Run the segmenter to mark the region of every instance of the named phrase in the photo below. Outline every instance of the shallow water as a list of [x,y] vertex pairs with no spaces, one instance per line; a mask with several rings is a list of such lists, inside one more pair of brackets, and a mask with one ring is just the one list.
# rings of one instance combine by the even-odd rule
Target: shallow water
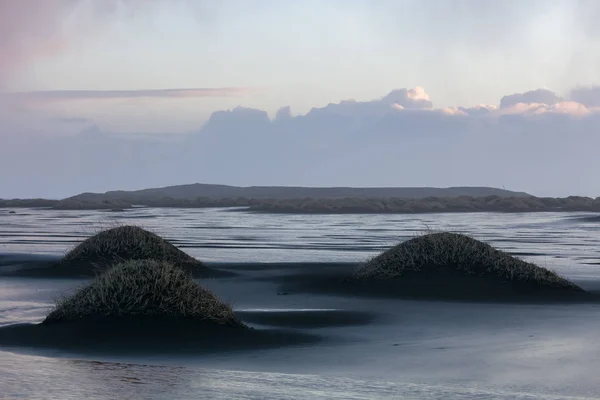
[[[402,240],[429,230],[449,230],[462,233],[468,233],[508,251],[519,253],[539,263],[559,268],[571,267],[579,271],[586,262],[600,262],[600,223],[586,222],[585,217],[596,214],[582,213],[536,213],[522,214],[482,213],[403,215],[290,215],[256,214],[218,209],[154,209],[141,208],[123,212],[95,211],[67,211],[23,209],[11,214],[5,209],[0,209],[0,253],[61,254],[81,240],[102,229],[125,224],[134,224],[150,229],[174,242],[189,253],[206,261],[244,262],[309,261],[360,261]],[[583,271],[595,271],[584,267]]]
[[[176,359],[153,357],[130,359],[99,357],[33,350],[0,349],[0,398],[112,399],[116,398],[315,399],[319,398],[360,399],[424,398],[431,399],[567,399],[600,398],[600,382],[596,379],[600,364],[600,345],[597,340],[600,323],[600,305],[510,305],[427,302],[300,295],[276,296],[277,288],[267,283],[237,279],[206,282],[221,297],[233,303],[236,310],[258,312],[378,311],[381,318],[368,325],[321,327],[307,330],[327,336],[328,340],[316,346]],[[141,209],[125,212],[30,210],[17,210],[16,215],[0,208],[0,269],[32,260],[31,254],[58,256],[79,241],[102,228],[133,223],[152,230],[182,246],[186,252],[210,262],[360,261],[400,241],[433,228],[467,233],[577,280],[600,283],[600,223],[584,222],[585,213],[376,215],[265,215],[210,209]],[[56,297],[70,292],[85,281],[65,280],[0,278],[0,325],[41,321]],[[263,272],[254,270],[249,276],[259,276]]]

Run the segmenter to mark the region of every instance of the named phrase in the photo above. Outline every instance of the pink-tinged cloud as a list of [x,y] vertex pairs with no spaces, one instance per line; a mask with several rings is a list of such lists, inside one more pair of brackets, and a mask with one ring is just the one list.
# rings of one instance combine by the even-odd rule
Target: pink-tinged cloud
[[455,107],[445,107],[440,110],[441,113],[445,115],[454,116],[468,116],[467,112],[459,108]]
[[[155,2],[151,0],[0,0],[0,90],[6,88],[6,84],[16,77],[19,71],[41,58],[51,56],[64,51],[77,40],[95,35],[99,30],[103,23],[109,21],[119,6],[126,6],[132,10],[136,10]],[[72,26],[70,30],[66,30],[64,21],[79,11],[83,11],[78,16],[76,26]]]
[[521,93],[517,93],[509,95],[502,97],[500,104],[500,108],[509,108],[514,106],[520,103],[529,104],[546,104],[550,105],[555,104],[563,100],[553,92],[549,90],[545,89],[537,89]]
[[430,98],[423,87],[417,86],[417,87],[410,89],[407,93],[407,97],[412,100],[419,100],[430,101]]
[[[600,106],[592,106],[600,103],[600,88],[594,87],[590,88],[579,88],[571,91],[571,97],[580,99],[583,101],[564,100],[553,92],[545,89],[540,89],[503,96],[499,105],[480,104],[473,107],[464,107],[424,108],[417,109],[404,106],[398,102],[390,103],[390,109],[401,112],[427,111],[453,117],[473,117],[494,118],[504,115],[513,115],[534,116],[547,113],[571,115],[580,117],[600,112]],[[409,101],[416,101],[431,105],[431,101],[429,96],[421,86],[413,89],[396,89],[384,98],[401,97]]]
[[498,110],[498,114],[503,115],[512,115],[516,114],[527,115],[538,115],[547,113],[566,114],[576,116],[583,116],[600,111],[600,108],[587,107],[583,104],[571,101],[562,101],[554,104],[534,103],[518,103],[512,106]]
[[38,57],[56,53],[65,47],[65,41],[60,32],[61,21],[73,4],[74,0],[0,0],[0,88],[23,66]]
[[16,92],[0,94],[0,97],[17,101],[36,102],[58,101],[81,100],[106,100],[125,99],[148,98],[189,98],[212,97],[232,97],[241,96],[256,92],[261,90],[257,88],[241,87],[225,87],[221,88],[194,88],[160,89],[124,90],[58,90],[44,91]]
[[429,96],[423,87],[416,86],[415,88],[407,89],[406,88],[393,90],[381,99],[375,100],[392,107],[398,109],[397,105],[406,109],[428,109],[432,107],[432,103]]

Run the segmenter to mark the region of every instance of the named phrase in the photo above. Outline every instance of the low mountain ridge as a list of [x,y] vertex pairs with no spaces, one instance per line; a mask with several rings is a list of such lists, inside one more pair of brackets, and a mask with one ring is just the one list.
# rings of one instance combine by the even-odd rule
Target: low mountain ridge
[[148,199],[157,199],[167,197],[180,200],[187,199],[191,200],[199,197],[218,199],[243,197],[251,199],[288,199],[311,198],[321,199],[354,198],[401,198],[414,199],[432,197],[444,198],[465,196],[480,197],[490,196],[509,197],[532,197],[530,194],[489,187],[451,187],[445,188],[423,187],[312,187],[288,186],[254,186],[244,187],[224,185],[195,183],[196,184],[179,185],[130,191],[111,191],[104,193],[84,193],[70,197],[64,200],[77,200],[96,201],[122,199],[142,201]]

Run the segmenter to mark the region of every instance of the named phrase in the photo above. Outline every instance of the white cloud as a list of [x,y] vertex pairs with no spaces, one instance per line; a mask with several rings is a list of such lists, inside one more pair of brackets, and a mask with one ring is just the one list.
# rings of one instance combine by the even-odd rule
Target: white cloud
[[468,116],[468,114],[465,110],[455,107],[445,107],[447,108],[443,108],[440,110],[442,114],[446,115],[457,116]]
[[500,104],[500,108],[508,108],[516,105],[520,103],[528,104],[533,103],[538,103],[551,105],[560,102],[561,98],[557,96],[554,92],[546,89],[537,89],[521,93],[517,93],[509,95],[502,97]]
[[[398,186],[505,185],[511,189],[528,191],[539,195],[600,194],[600,185],[595,174],[584,172],[600,170],[600,160],[595,154],[600,145],[600,107],[584,104],[569,95],[568,100],[535,91],[507,96],[504,106],[481,104],[471,107],[452,107],[436,108],[424,88],[394,90],[381,98],[368,101],[344,101],[313,109],[305,115],[292,116],[289,107],[283,107],[272,121],[265,111],[243,107],[215,112],[199,131],[181,142],[157,143],[150,139],[132,141],[103,134],[99,129],[69,138],[57,138],[18,135],[26,128],[38,132],[53,133],[82,128],[87,120],[68,115],[35,117],[35,110],[11,109],[0,114],[0,129],[13,129],[17,135],[0,135],[0,197],[25,196],[64,196],[86,191],[139,188],[200,181],[244,185],[303,185]],[[545,97],[549,103],[540,102]]]

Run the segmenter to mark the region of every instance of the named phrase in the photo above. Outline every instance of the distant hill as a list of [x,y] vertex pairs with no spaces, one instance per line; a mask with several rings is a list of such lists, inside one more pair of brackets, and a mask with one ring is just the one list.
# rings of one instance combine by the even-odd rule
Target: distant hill
[[[133,191],[111,191],[104,193],[84,193],[61,200],[29,199],[0,200],[0,208],[40,207],[67,210],[102,210],[123,211],[139,206],[155,208],[234,208],[235,210],[262,213],[327,214],[435,213],[446,212],[554,212],[561,211],[600,212],[600,198],[573,196],[562,198],[535,197],[526,193],[487,187],[455,187],[443,188],[421,187],[394,187],[371,188],[331,187],[326,188],[312,187],[260,186],[244,187],[204,184],[191,184]],[[11,210],[9,214],[17,211]]]
[[64,199],[71,201],[83,201],[96,202],[106,200],[122,200],[143,202],[147,200],[155,200],[163,198],[170,198],[178,200],[191,200],[199,198],[220,199],[244,197],[250,199],[300,199],[304,198],[325,199],[356,198],[398,198],[415,199],[431,197],[443,198],[464,196],[481,197],[489,196],[510,197],[533,197],[525,192],[517,192],[489,187],[455,187],[443,188],[421,187],[391,187],[369,188],[347,187],[309,187],[275,186],[256,186],[244,187],[196,183],[196,184],[181,185],[130,191],[110,191],[102,194],[98,193],[84,193]]

